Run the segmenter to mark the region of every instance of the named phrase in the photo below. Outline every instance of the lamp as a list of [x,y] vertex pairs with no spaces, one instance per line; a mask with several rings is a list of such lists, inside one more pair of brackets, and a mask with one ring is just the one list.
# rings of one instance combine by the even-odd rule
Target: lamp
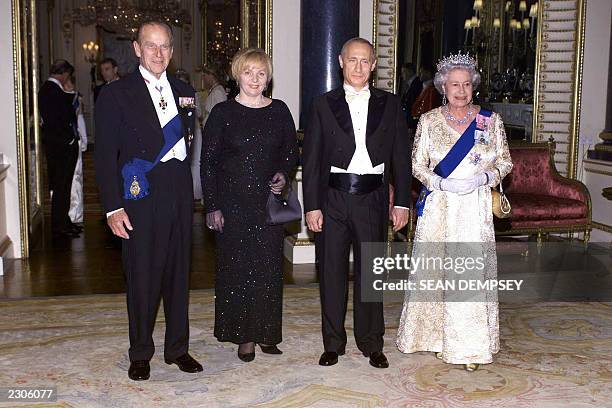
[[466,19],[464,24],[464,28],[466,31],[464,42],[464,44],[467,44],[468,40],[469,32],[472,26],[471,27],[472,20],[473,19],[470,18]]
[[493,19],[493,26],[496,32],[497,31],[500,29],[501,25],[501,19],[497,17]]
[[533,35],[534,23],[534,22],[538,15],[538,4],[537,2],[533,4],[532,4],[530,8],[529,15],[531,19],[531,25],[530,32],[530,36]]
[[99,48],[98,44],[92,41],[88,42],[86,42],[82,44],[83,52],[83,54],[85,61],[91,64],[95,64],[96,61]]
[[524,18],[522,22],[522,25],[524,29],[526,29],[530,28],[530,22],[528,18]]

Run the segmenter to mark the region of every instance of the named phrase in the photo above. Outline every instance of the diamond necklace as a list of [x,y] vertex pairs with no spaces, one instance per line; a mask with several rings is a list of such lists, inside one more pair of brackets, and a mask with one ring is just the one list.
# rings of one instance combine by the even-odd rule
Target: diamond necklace
[[450,112],[450,111],[447,105],[444,109],[444,114],[446,119],[458,125],[463,125],[467,123],[471,118],[474,114],[471,107],[469,108],[467,113],[463,118],[459,119],[455,118]]
[[264,101],[263,95],[261,95],[259,101],[258,101],[255,103],[250,103],[240,100],[239,95],[236,95],[235,100],[240,104],[247,107],[256,108],[262,106],[265,100]]

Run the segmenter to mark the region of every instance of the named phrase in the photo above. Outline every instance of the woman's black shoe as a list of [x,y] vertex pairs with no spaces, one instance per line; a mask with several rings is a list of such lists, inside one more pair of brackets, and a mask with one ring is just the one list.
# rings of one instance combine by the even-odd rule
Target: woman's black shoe
[[247,353],[243,354],[238,351],[238,358],[244,362],[250,362],[254,360],[255,356],[255,352]]
[[258,344],[260,347],[263,353],[268,354],[279,355],[284,353],[275,345],[270,345]]
[[[245,362],[249,362],[254,360],[255,356],[255,347],[254,343],[251,342],[249,343],[240,344],[237,352],[239,359]],[[245,353],[241,353],[241,348],[246,351],[248,350],[252,350],[252,351]]]

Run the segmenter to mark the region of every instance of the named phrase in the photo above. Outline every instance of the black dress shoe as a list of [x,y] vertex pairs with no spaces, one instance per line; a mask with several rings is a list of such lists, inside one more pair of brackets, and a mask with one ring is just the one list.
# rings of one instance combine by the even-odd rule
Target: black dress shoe
[[149,361],[145,360],[139,360],[137,361],[132,361],[128,370],[128,375],[131,380],[138,381],[148,380],[150,376],[150,368]]
[[260,347],[263,353],[268,354],[270,354],[279,355],[284,353],[275,345],[267,345],[259,344]]
[[176,364],[180,370],[189,373],[194,373],[203,371],[203,366],[199,363],[192,357],[187,353],[174,359],[165,359],[166,364]]
[[[388,360],[382,351],[374,351],[376,352],[369,353],[369,362],[373,367],[380,368],[388,368],[389,366]],[[365,352],[364,355],[366,354]]]
[[237,353],[239,359],[244,362],[250,362],[254,360],[255,356],[255,352],[245,353],[244,354],[239,351]]
[[78,233],[81,233],[83,231],[83,227],[73,223],[68,226],[68,229]]
[[338,356],[342,354],[335,352],[329,352],[325,351],[321,356],[319,360],[319,365],[324,366],[331,366],[337,364],[338,360]]
[[57,230],[52,232],[53,237],[58,238],[75,238],[79,237],[79,233],[75,231],[68,229],[64,229],[66,230]]

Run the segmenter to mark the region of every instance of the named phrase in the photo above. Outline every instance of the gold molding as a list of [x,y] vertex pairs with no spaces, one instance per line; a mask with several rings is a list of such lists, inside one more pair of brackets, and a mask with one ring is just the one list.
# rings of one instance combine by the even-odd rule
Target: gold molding
[[[40,118],[40,113],[38,108],[39,74],[39,52],[32,52],[32,65],[31,69],[33,81],[32,82],[32,90],[33,122],[35,150],[35,154],[37,159],[35,175],[36,185],[36,204],[42,215],[43,213],[43,187],[41,165],[42,149],[41,130],[39,124],[41,123]],[[38,32],[36,0],[30,0],[30,4],[31,10],[30,14],[32,30],[32,50],[38,50]]]
[[29,254],[28,239],[28,226],[29,220],[27,202],[27,181],[24,130],[22,103],[23,98],[22,75],[22,53],[20,35],[21,37],[21,7],[20,0],[11,0],[13,33],[12,31],[13,59],[13,69],[15,112],[17,159],[18,187],[21,249],[21,258],[27,258]]
[[[393,93],[397,91],[397,64],[398,66],[397,54],[398,44],[399,4],[398,0],[389,0],[385,1],[373,0],[373,27],[372,44],[374,48],[378,64],[373,76],[374,86]],[[391,66],[384,69],[392,72],[390,79],[385,77],[386,85],[382,86],[379,85],[379,73],[382,68],[380,66],[380,61],[383,57],[392,61]],[[379,34],[379,28],[380,24],[379,19],[380,15],[390,16],[391,26],[390,34]],[[392,44],[392,52],[387,55],[383,55],[379,54],[378,44],[388,43]],[[393,10],[389,13],[379,11],[379,5],[388,3]]]
[[200,37],[202,50],[201,57],[201,67],[205,66],[208,62],[207,41],[207,24],[206,20],[207,16],[207,1],[201,1],[200,8]]
[[[539,126],[540,102],[541,98],[540,93],[541,85],[540,80],[542,56],[544,49],[542,46],[543,33],[544,29],[548,27],[547,23],[543,23],[543,12],[544,8],[541,3],[538,8],[538,17],[536,47],[536,52],[534,76],[535,80],[534,85],[534,97],[532,123],[532,138],[534,142],[539,142],[543,139],[538,132]],[[544,86],[541,90],[545,90]]]
[[[582,85],[582,74],[584,50],[586,5],[587,0],[575,0],[576,7],[570,10],[576,11],[576,17],[571,19],[556,20],[550,18],[549,8],[550,2],[541,3],[538,11],[537,44],[535,74],[533,124],[535,142],[543,141],[548,135],[555,133],[566,134],[567,138],[568,151],[559,153],[567,156],[566,167],[566,172],[569,178],[576,179],[577,175],[577,167],[579,152],[579,139]],[[562,71],[572,75],[571,81],[561,81],[547,80],[548,75],[556,72],[546,70],[546,64],[542,63],[545,53],[564,53],[572,56],[570,61],[556,61],[571,63],[572,71]],[[542,113],[547,113],[544,109],[545,104],[552,103],[567,103],[571,106],[569,122],[561,121],[543,121],[540,117]],[[576,32],[575,39],[571,40],[552,40],[542,32],[560,31],[550,25],[557,22],[575,22],[573,30],[560,30],[564,32]],[[544,131],[542,127],[543,123],[568,125],[568,132]],[[572,42],[574,47],[570,50],[547,50],[552,42]],[[556,91],[546,91],[546,84],[566,84],[570,90]],[[542,96],[546,94],[554,94],[558,100],[560,95],[567,95],[568,100],[548,101]]]
[[612,233],[612,226],[602,223],[594,221],[592,223],[593,228],[601,230],[608,233]]
[[575,58],[575,64],[572,109],[570,144],[568,155],[568,167],[567,171],[568,177],[575,179],[577,176],[577,169],[579,150],[578,143],[580,127],[582,80],[585,34],[585,26],[586,6],[587,0],[577,0],[578,12],[576,30],[577,34],[576,41],[574,48]]
[[[372,29],[372,44],[375,50],[377,49],[378,39],[377,40],[378,22],[378,0],[373,0],[373,4]],[[375,79],[377,79],[377,75],[375,72]]]
[[265,11],[265,36],[264,41],[265,39],[265,44],[264,49],[267,55],[272,59],[273,57],[273,44],[272,40],[273,36],[273,0],[265,0],[266,4]]
[[0,256],[6,252],[12,243],[12,242],[9,236],[7,234],[0,242]]
[[241,33],[241,48],[246,48],[249,42],[248,21],[248,0],[242,0],[240,10],[240,24],[242,28]]
[[593,169],[585,166],[584,168],[585,172],[587,172],[604,175],[608,176],[612,176],[612,172],[610,172],[599,170]]

